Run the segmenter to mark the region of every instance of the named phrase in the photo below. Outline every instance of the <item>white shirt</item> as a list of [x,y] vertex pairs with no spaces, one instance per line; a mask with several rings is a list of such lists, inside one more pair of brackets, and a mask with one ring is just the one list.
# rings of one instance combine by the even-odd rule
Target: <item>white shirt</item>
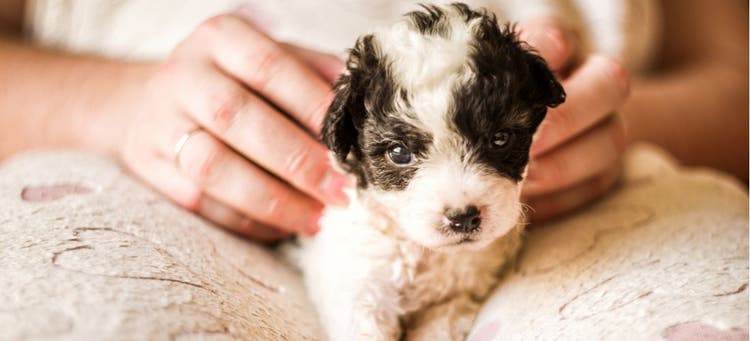
[[[424,1],[383,0],[173,0],[28,0],[27,5],[26,30],[30,39],[38,44],[77,52],[92,53],[127,59],[162,59],[202,21],[217,14],[238,10],[258,27],[264,30],[276,39],[340,55],[353,44],[357,36],[397,20],[403,13],[416,9],[416,3]],[[561,17],[582,31],[587,45],[600,52],[621,59],[632,69],[638,69],[646,65],[655,48],[658,30],[658,10],[652,0],[577,0],[573,1],[555,0],[467,0],[468,4],[487,8],[506,20],[515,21],[548,15]],[[453,1],[435,1],[442,4]]]

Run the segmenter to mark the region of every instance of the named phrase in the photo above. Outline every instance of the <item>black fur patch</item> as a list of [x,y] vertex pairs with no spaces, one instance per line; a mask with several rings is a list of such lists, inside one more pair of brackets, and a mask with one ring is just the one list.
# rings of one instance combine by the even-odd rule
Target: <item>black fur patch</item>
[[469,6],[463,3],[456,2],[449,5],[451,7],[463,16],[464,22],[468,22],[472,20],[486,15],[484,12],[472,10]]
[[425,153],[431,144],[432,138],[430,134],[415,127],[392,115],[374,115],[366,121],[361,136],[361,144],[364,155],[363,161],[365,165],[364,174],[366,181],[382,190],[404,190],[416,172],[419,162],[412,166],[404,167],[398,167],[388,160],[386,154],[393,147],[399,145],[404,146],[414,154],[418,160],[427,156]]
[[[436,5],[420,4],[421,10],[409,12],[405,15],[410,21],[413,27],[417,29],[421,33],[427,35],[438,35],[447,38],[451,32],[449,24],[446,22],[447,16],[444,10]],[[465,23],[483,15],[483,13],[472,10],[465,3],[451,3],[448,7],[462,15]]]
[[351,51],[347,65],[348,74],[341,77],[335,85],[336,95],[325,119],[322,131],[322,140],[329,149],[335,152],[339,161],[346,170],[357,176],[359,188],[366,188],[371,184],[384,190],[397,190],[405,188],[415,171],[415,167],[396,167],[386,159],[386,150],[399,143],[416,153],[425,151],[431,139],[427,134],[397,118],[393,107],[396,96],[407,97],[405,90],[398,93],[391,74],[391,69],[387,57],[380,54],[373,36],[369,34],[359,39],[355,46]]
[[[531,52],[519,42],[512,26],[507,25],[501,29],[498,25],[494,15],[475,11],[466,15],[470,17],[482,17],[476,33],[471,60],[473,70],[476,76],[473,81],[455,90],[455,95],[452,121],[458,132],[466,138],[467,146],[474,151],[473,155],[477,161],[487,164],[502,174],[516,181],[521,181],[523,171],[528,161],[530,144],[534,133],[546,114],[547,108],[556,106],[564,101],[565,93],[542,58]],[[494,136],[499,132],[509,132],[512,138],[506,145],[499,147],[493,144]]]
[[447,37],[450,32],[450,28],[445,21],[445,12],[440,8],[434,5],[420,4],[422,10],[410,12],[405,15],[409,20],[413,26],[415,28],[421,33],[427,35],[437,35]]
[[[470,62],[476,77],[469,83],[455,89],[452,109],[446,120],[463,136],[474,160],[488,165],[507,177],[519,181],[528,158],[532,136],[549,108],[564,102],[564,91],[540,57],[531,52],[521,44],[510,26],[500,29],[494,16],[482,11],[474,11],[464,4],[451,4],[466,21],[480,19]],[[346,73],[335,83],[336,96],[325,119],[322,131],[322,142],[333,152],[346,170],[358,177],[358,186],[363,189],[371,185],[383,190],[404,190],[420,165],[397,167],[387,159],[386,152],[399,143],[414,152],[418,159],[428,157],[425,153],[432,142],[432,135],[404,121],[404,113],[393,112],[396,98],[405,102],[409,94],[395,84],[388,56],[383,56],[374,37],[368,34],[360,38],[350,53]],[[424,34],[439,34],[448,28],[444,10],[433,6],[423,6],[424,10],[407,14],[415,28]],[[511,140],[501,148],[493,145],[494,135],[501,131],[511,133]]]

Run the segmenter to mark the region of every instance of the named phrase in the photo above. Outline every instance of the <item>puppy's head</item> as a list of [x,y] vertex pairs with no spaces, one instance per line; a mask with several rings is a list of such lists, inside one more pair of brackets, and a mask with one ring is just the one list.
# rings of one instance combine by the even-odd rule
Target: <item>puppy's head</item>
[[481,248],[510,230],[519,220],[522,210],[519,201],[520,187],[527,163],[532,136],[549,108],[564,102],[565,93],[543,60],[521,44],[510,26],[500,28],[494,16],[482,11],[474,11],[461,3],[444,7],[423,6],[422,10],[407,14],[404,20],[389,29],[361,37],[351,51],[346,70],[335,86],[336,96],[325,120],[322,134],[323,140],[343,168],[358,178],[358,190],[366,203],[395,222],[400,232],[418,244],[437,250]]

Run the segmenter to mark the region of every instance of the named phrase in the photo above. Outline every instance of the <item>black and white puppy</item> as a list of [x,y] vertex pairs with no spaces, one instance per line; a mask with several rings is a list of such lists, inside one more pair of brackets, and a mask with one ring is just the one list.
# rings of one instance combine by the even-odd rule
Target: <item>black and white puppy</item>
[[465,339],[480,304],[497,282],[499,273],[521,246],[522,207],[519,198],[532,138],[547,109],[564,102],[565,93],[543,60],[519,41],[511,26],[499,26],[494,15],[458,3],[443,7],[423,6],[392,27],[361,37],[351,51],[346,70],[335,86],[336,96],[324,122],[323,140],[342,169],[356,177],[357,187],[348,208],[328,208],[321,220],[321,231],[316,237],[303,240],[302,254],[297,256],[305,273],[308,289],[328,336],[334,340]]

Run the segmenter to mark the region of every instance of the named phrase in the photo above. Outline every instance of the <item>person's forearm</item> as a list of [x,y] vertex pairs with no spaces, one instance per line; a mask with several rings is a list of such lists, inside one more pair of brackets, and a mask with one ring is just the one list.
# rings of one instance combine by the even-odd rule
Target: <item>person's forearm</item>
[[703,66],[697,65],[689,69],[639,80],[634,84],[631,98],[621,110],[631,136],[631,140],[652,142],[665,148],[685,164],[711,166],[731,173],[746,181],[748,172],[748,91],[746,75],[732,68],[719,65]]
[[15,36],[20,36],[22,32],[25,2],[25,0],[4,0],[0,2],[0,33]]
[[747,3],[728,1],[709,2],[697,0],[664,0],[664,37],[658,70],[650,77],[634,81],[632,97],[621,110],[633,140],[649,141],[664,147],[686,164],[709,166],[730,172],[746,182],[748,175],[748,68]]
[[38,49],[7,40],[0,40],[0,84],[3,84],[0,96],[0,160],[20,151],[35,148],[73,147],[94,150],[98,152],[111,152],[126,124],[129,106],[137,100],[137,90],[151,69],[152,65],[129,63],[88,56],[78,56]]

